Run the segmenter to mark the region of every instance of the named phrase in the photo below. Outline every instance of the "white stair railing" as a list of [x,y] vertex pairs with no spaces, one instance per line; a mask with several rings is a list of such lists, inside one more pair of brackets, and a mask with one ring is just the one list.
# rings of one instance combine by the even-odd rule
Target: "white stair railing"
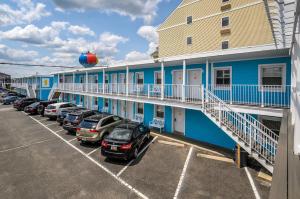
[[52,87],[48,96],[48,100],[52,100],[53,97],[55,92],[57,89],[57,85],[55,82]]
[[243,114],[236,112],[227,104],[216,96],[211,92],[203,88],[206,101],[203,101],[202,104],[203,112],[213,121],[221,128],[234,140],[251,155],[266,168],[271,172],[273,171],[273,166],[277,149],[278,139],[278,135],[273,132],[249,114]]

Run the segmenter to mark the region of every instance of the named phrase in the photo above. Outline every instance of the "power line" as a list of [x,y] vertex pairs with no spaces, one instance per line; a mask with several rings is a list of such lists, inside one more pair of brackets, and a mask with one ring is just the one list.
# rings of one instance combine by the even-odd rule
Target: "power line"
[[67,66],[51,65],[52,66],[41,64],[31,64],[21,63],[5,62],[0,62],[0,65],[8,65],[23,66],[33,66],[42,67],[57,68],[80,68],[76,66],[75,67],[71,66]]

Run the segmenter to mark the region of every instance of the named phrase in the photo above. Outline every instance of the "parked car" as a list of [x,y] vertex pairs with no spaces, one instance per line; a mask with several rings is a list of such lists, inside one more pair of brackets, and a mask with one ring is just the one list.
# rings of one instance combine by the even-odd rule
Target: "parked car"
[[40,103],[41,102],[36,102],[34,103],[29,105],[24,108],[24,110],[26,113],[33,114],[37,114],[38,112],[38,107]]
[[63,122],[67,115],[69,113],[79,110],[83,110],[86,108],[78,107],[70,107],[68,108],[64,108],[60,109],[60,110],[57,117],[57,122],[61,125],[63,125]]
[[83,119],[89,117],[93,115],[99,114],[99,112],[98,111],[82,109],[81,110],[77,110],[67,114],[66,117],[63,122],[63,129],[64,129],[70,132],[75,133],[77,128],[77,127]]
[[37,111],[39,115],[44,116],[44,112],[45,108],[46,107],[51,104],[57,103],[57,100],[53,100],[49,101],[41,101],[37,108]]
[[17,96],[8,96],[4,98],[3,98],[2,102],[5,106],[6,105],[13,103],[17,100],[21,98]]
[[101,151],[102,155],[108,158],[118,158],[128,160],[133,158],[137,158],[139,152],[144,142],[150,138],[150,129],[142,124],[131,122],[127,122],[118,126],[102,141],[101,146]]
[[48,105],[45,109],[44,114],[44,116],[48,117],[50,119],[57,119],[57,114],[58,116],[59,109],[64,108],[72,107],[76,107],[76,105],[72,103],[66,102],[59,102],[61,103],[56,103]]
[[38,99],[34,98],[23,98],[23,99],[15,101],[13,105],[14,109],[15,108],[19,111],[24,110],[25,107],[38,101]]
[[3,102],[4,98],[11,96],[18,96],[18,94],[14,92],[6,92],[2,94],[0,98],[0,102]]
[[76,132],[76,136],[78,141],[85,142],[99,142],[112,131],[115,127],[116,126],[123,122],[123,118],[113,115],[106,113],[101,113],[101,114],[89,117],[83,120],[79,125]]

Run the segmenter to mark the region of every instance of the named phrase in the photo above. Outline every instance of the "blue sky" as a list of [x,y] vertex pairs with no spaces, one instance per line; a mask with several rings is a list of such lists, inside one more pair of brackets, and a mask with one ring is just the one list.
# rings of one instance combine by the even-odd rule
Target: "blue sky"
[[[82,51],[90,50],[97,53],[101,61],[101,64],[108,64],[112,65],[119,62],[140,60],[149,58],[149,54],[155,50],[158,42],[158,36],[156,32],[156,28],[177,6],[182,0],[90,0],[88,5],[86,1],[78,0],[5,0],[0,2],[0,61],[54,65],[79,66],[78,57]],[[0,65],[0,71],[8,73],[14,76],[23,76],[37,73],[44,74],[61,69],[54,68],[28,67],[21,67]]]

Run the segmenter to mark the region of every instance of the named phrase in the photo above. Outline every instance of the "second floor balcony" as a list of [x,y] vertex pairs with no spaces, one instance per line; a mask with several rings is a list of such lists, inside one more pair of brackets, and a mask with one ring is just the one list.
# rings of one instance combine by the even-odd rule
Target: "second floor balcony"
[[165,84],[164,85],[158,84],[125,84],[109,83],[105,84],[99,83],[60,83],[57,88],[62,91],[97,94],[102,95],[109,95],[129,97],[160,100],[171,101],[183,103],[201,104],[205,100],[204,89],[206,89],[213,94],[228,104],[265,107],[278,108],[289,108],[290,104],[291,86],[288,85],[284,86],[271,85],[273,86],[251,85],[232,85],[228,87],[218,87],[211,85],[206,86],[204,85],[187,85]]

